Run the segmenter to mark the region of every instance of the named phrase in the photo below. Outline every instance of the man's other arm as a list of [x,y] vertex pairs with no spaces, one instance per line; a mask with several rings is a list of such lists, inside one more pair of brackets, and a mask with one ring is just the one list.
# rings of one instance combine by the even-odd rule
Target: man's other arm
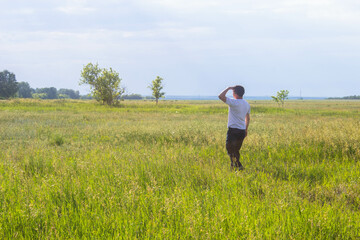
[[218,97],[219,97],[219,99],[223,101],[225,104],[226,102],[226,95],[228,91],[233,89],[233,87],[228,87],[228,88],[224,90],[220,93]]
[[248,113],[245,118],[246,129],[246,133],[245,136],[247,136],[248,129],[250,122],[250,114]]

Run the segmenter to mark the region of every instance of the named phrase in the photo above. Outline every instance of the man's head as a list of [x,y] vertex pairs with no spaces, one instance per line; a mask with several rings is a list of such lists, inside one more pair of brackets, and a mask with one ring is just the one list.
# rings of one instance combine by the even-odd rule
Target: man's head
[[[245,92],[245,91],[244,87],[240,85],[236,85],[233,89],[234,96],[235,98],[239,97],[237,98],[242,98]],[[235,95],[236,93],[237,97]]]

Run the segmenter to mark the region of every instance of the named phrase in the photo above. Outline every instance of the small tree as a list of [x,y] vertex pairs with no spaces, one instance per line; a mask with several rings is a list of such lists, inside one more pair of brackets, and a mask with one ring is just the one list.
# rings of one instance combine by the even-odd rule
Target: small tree
[[287,90],[279,90],[281,91],[277,92],[277,96],[275,97],[276,96],[271,96],[275,102],[279,104],[280,107],[280,104],[283,108],[284,106],[284,101],[289,98],[288,97],[289,91]]
[[161,92],[161,91],[163,88],[162,80],[164,80],[161,77],[157,76],[155,80],[152,81],[152,85],[151,83],[148,87],[149,88],[153,91],[152,95],[155,99],[156,100],[156,104],[158,104],[158,99],[164,96],[165,94],[165,92]]
[[98,64],[88,63],[83,69],[81,73],[81,78],[79,83],[80,85],[85,84],[89,84],[92,92],[92,96],[98,101],[104,104],[112,105],[118,101],[118,100],[124,92],[124,89],[120,87],[121,78],[119,78],[119,74],[111,68],[109,70],[104,68],[103,69],[99,68]]
[[32,98],[33,88],[32,90],[29,84],[30,83],[24,82],[19,82],[18,85],[19,89],[18,90],[18,94],[19,98]]
[[15,77],[15,74],[12,73],[6,70],[0,72],[0,99],[2,98],[7,99],[15,96],[18,91],[18,84]]

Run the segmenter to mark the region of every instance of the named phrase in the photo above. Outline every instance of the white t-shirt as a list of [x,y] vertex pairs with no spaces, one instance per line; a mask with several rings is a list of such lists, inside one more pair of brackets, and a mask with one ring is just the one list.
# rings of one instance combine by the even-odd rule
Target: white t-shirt
[[250,114],[250,106],[248,102],[246,100],[242,99],[233,99],[226,97],[226,104],[229,105],[228,123],[228,127],[233,128],[241,129],[245,130],[246,128],[245,118],[247,114]]

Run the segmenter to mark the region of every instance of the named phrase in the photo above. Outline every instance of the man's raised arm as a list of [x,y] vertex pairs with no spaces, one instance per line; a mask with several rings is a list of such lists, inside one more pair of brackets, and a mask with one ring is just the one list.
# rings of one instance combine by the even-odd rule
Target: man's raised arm
[[226,95],[228,91],[233,89],[233,87],[228,87],[228,88],[224,90],[220,93],[218,97],[219,97],[219,99],[223,101],[225,104],[226,102]]

